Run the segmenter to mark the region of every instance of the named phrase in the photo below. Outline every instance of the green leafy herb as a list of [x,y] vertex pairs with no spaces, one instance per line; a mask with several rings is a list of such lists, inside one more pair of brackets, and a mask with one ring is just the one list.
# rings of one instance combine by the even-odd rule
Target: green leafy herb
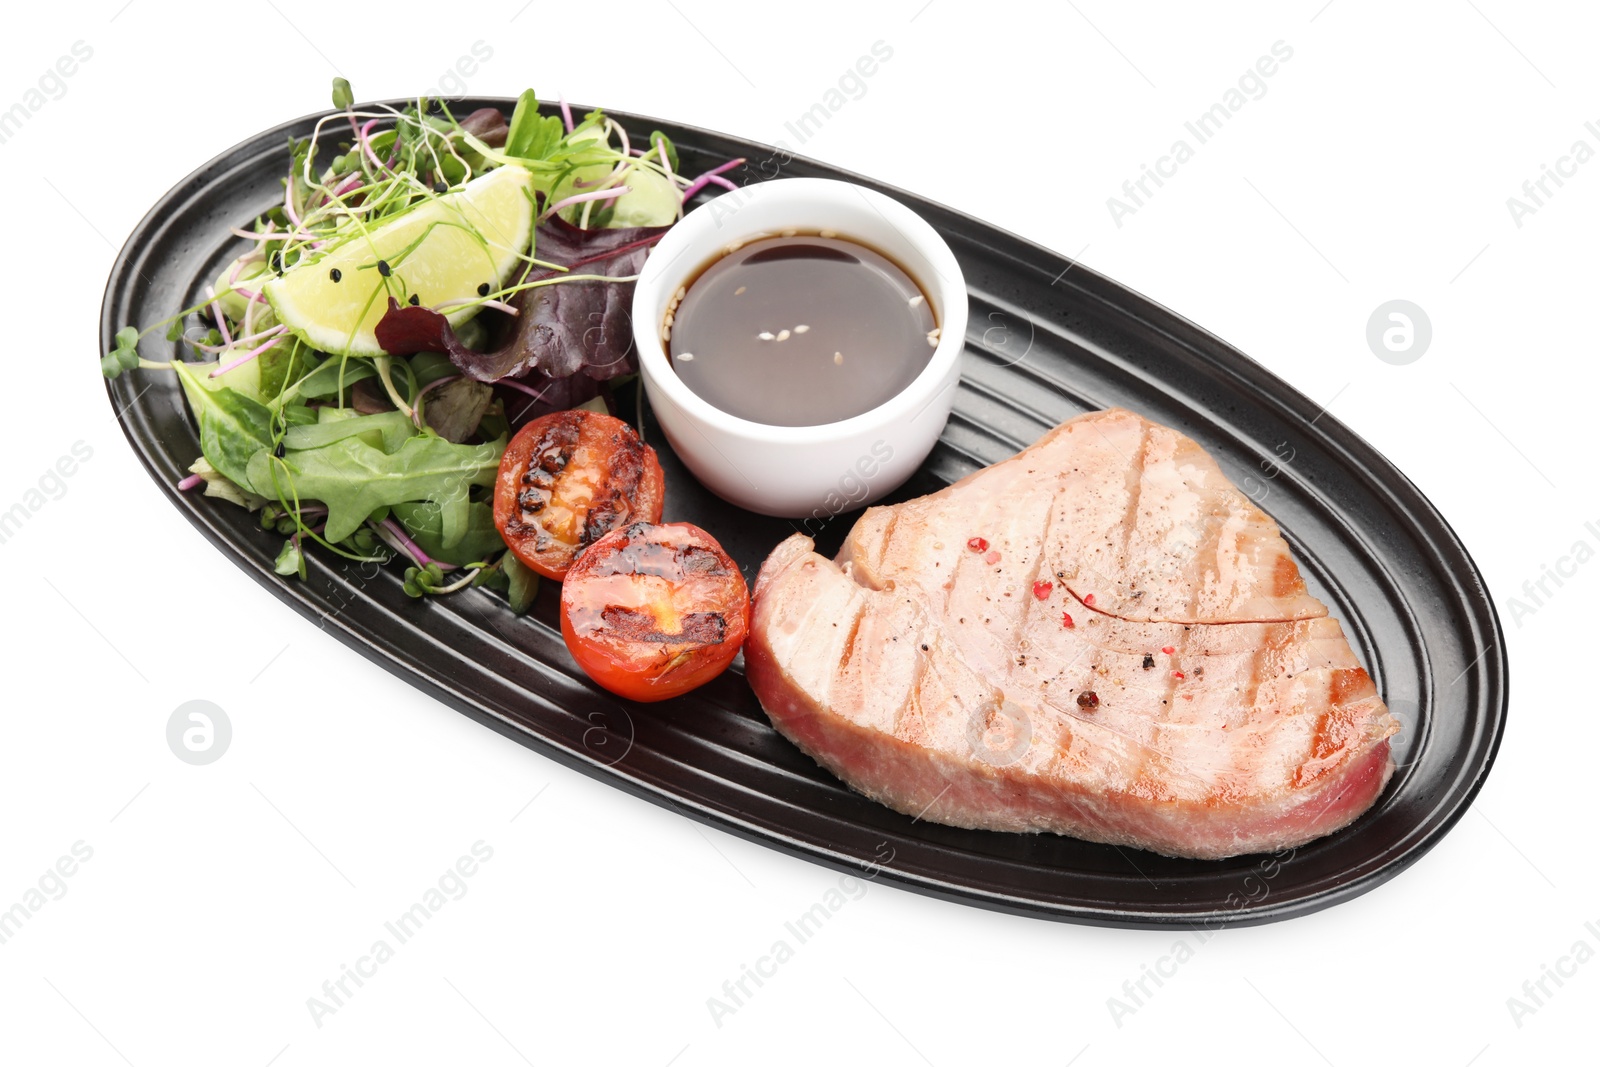
[[297,576],[303,580],[306,576],[306,566],[303,553],[296,540],[292,538],[287,540],[275,561],[274,568],[276,573],[283,576]]
[[402,412],[394,411],[362,416],[350,409],[324,408],[318,421],[313,424],[292,426],[286,430],[282,441],[287,449],[304,450],[322,447],[350,437],[360,436],[366,443],[392,455],[417,431],[409,419]]
[[[257,401],[226,386],[210,384],[182,361],[173,361],[172,366],[177,373],[198,425],[202,453],[215,470],[239,485],[249,486],[247,472],[253,457],[273,448],[272,417],[269,409]],[[262,493],[274,497],[277,493]]]
[[332,356],[301,379],[297,392],[299,398],[318,399],[338,395],[342,389],[364,379],[376,376],[377,372],[371,361],[362,359],[344,359]]
[[454,532],[456,540],[447,542],[444,530],[444,508],[434,502],[401,502],[393,507],[392,514],[418,546],[432,558],[456,565],[462,565],[487,559],[503,549],[504,544],[494,523],[492,507],[485,502],[470,502],[466,505],[464,520]]
[[539,587],[539,575],[523,564],[508,550],[502,558],[501,566],[508,580],[508,601],[513,611],[518,614],[524,614],[532,604]]
[[269,452],[259,452],[250,459],[247,482],[257,493],[278,499],[290,483],[299,499],[315,499],[329,508],[324,536],[331,542],[347,538],[379,507],[412,501],[465,499],[469,486],[493,484],[505,442],[472,446],[451,444],[433,436],[415,436],[390,455],[356,438],[346,438],[328,446],[290,453],[276,461]]
[[506,155],[529,160],[548,160],[561,144],[565,135],[561,118],[554,116],[541,116],[538,110],[538,101],[533,89],[522,92],[515,107],[510,123],[504,150]]

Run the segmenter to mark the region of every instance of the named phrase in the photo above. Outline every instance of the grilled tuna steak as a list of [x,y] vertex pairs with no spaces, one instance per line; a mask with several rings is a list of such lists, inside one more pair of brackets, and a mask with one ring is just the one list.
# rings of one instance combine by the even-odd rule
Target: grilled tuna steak
[[1063,834],[1182,857],[1218,858],[1297,845],[1346,826],[1374,803],[1393,770],[1388,738],[1399,729],[1333,618],[1309,594],[1276,524],[1230,484],[1210,456],[1184,436],[1126,411],[1110,409],[1067,421],[1028,449],[932,495],[864,513],[835,562],[819,556],[802,534],[780,543],[759,572],[746,657],[748,679],[777,729],[854,789],[898,811],[958,827]]

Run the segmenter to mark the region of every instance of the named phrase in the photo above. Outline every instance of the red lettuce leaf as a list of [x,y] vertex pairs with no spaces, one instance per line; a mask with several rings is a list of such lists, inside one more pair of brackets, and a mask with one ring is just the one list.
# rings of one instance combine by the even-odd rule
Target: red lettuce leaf
[[458,121],[460,127],[477,138],[489,147],[497,148],[505,146],[509,127],[504,115],[498,108],[486,107],[475,110]]
[[[606,380],[637,371],[629,310],[634,290],[633,282],[573,281],[518,291],[508,302],[518,310],[498,344],[486,351],[475,351],[461,344],[444,316],[423,307],[402,306],[391,297],[388,310],[375,329],[378,342],[391,356],[426,351],[444,352],[464,375],[485,383],[533,374],[561,380],[581,372],[591,379]],[[567,267],[571,273],[624,277],[638,274],[651,248],[669,227],[648,227],[584,230],[554,216],[538,226],[535,252],[539,259]],[[524,282],[556,277],[560,272],[538,271],[525,275]]]

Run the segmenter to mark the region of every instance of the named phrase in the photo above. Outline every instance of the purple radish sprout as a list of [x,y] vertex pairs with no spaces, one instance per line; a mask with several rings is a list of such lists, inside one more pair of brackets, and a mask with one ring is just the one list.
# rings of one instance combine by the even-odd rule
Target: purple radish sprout
[[440,386],[459,379],[464,376],[457,374],[437,379],[422,388],[412,402],[413,411],[412,416],[413,423],[419,430],[422,426],[420,401],[427,393]]
[[570,108],[563,94],[558,96],[560,110],[563,118],[566,130],[569,134],[574,130],[574,124]]
[[376,127],[378,119],[371,119],[361,126],[358,132],[358,139],[364,154],[372,163],[375,167],[381,170],[390,170],[387,166],[379,160],[371,146],[369,140],[371,130]]
[[711,175],[707,177],[708,184],[715,184],[729,191],[737,191],[739,187],[734,183],[719,175]]
[[744,163],[745,159],[741,157],[730,161],[701,175],[692,181],[685,190],[682,199],[685,203],[704,187],[714,177],[722,174]]
[[568,206],[581,202],[611,199],[622,196],[631,191],[626,185],[585,193],[577,194],[563,199],[550,206],[543,214],[541,218],[548,218]]
[[224,365],[218,367],[211,372],[209,377],[215,378],[253,359],[282,342],[286,334],[287,327],[285,327],[275,335],[272,339]]
[[[234,346],[251,345],[279,335],[287,328],[280,324],[247,336],[241,336],[235,340]],[[219,350],[228,346],[210,346]]]
[[270,223],[265,231],[246,231],[236,227],[230,227],[229,233],[242,238],[258,241],[281,238],[283,234],[277,232],[276,223]]
[[377,527],[381,535],[388,534],[384,540],[411,557],[418,567],[436,566],[442,571],[451,571],[457,569],[455,565],[431,559],[418,545],[407,536],[402,527],[391,518],[385,518]]
[[499,300],[478,298],[475,297],[449,300],[432,306],[430,310],[441,313],[448,309],[466,305],[478,305],[485,308],[493,308],[516,317],[521,311],[513,305]]
[[352,174],[332,189],[324,192],[318,206],[326,205],[336,199],[342,197],[351,190],[360,186],[364,181],[364,176],[357,174]]
[[232,345],[232,340],[224,311],[221,307],[219,300],[212,286],[207,285],[205,291],[207,298],[206,306],[217,305],[214,309],[214,318],[218,329],[226,345]]
[[294,194],[295,178],[291,172],[285,184],[284,210],[295,231],[299,231],[302,226],[302,222],[294,207]]
[[262,257],[258,251],[249,255],[239,257],[230,273],[228,280],[229,287],[237,291],[236,284],[243,269],[249,263],[261,261]]
[[202,483],[204,479],[202,475],[197,473],[189,475],[178,482],[176,488],[180,491],[187,491],[194,488]]
[[232,348],[251,345],[269,338],[281,339],[284,327],[277,326],[248,336],[242,336],[228,344],[218,345],[196,344],[191,346],[197,349],[210,354],[216,354],[227,351]]

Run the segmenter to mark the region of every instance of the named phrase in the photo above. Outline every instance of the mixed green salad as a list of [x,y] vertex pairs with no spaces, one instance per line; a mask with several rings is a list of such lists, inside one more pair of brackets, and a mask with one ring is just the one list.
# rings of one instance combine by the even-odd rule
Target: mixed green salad
[[[723,175],[738,159],[692,179],[679,174],[675,145],[658,130],[637,146],[620,124],[596,109],[576,122],[563,100],[557,115],[543,115],[531,90],[523,94],[509,119],[494,107],[454,116],[446,102],[421,98],[405,108],[355,107],[348,82],[335,78],[332,112],[305,139],[291,139],[282,201],[245,228],[232,229],[243,250],[197,293],[198,303],[157,324],[121,328],[101,365],[108,379],[136,369],[177,374],[197,426],[201,453],[180,485],[259,512],[261,525],[286,537],[275,563],[278,574],[305,577],[308,543],[355,562],[406,558],[405,589],[415,597],[475,586],[502,588],[519,612],[531,601],[538,577],[507,551],[493,520],[491,494],[506,442],[519,425],[547,412],[575,407],[608,410],[616,387],[637,374],[627,313],[633,282],[652,245],[681,215],[684,203],[706,185],[732,186]],[[163,363],[139,356],[141,338],[160,333],[179,346],[178,357]]]

